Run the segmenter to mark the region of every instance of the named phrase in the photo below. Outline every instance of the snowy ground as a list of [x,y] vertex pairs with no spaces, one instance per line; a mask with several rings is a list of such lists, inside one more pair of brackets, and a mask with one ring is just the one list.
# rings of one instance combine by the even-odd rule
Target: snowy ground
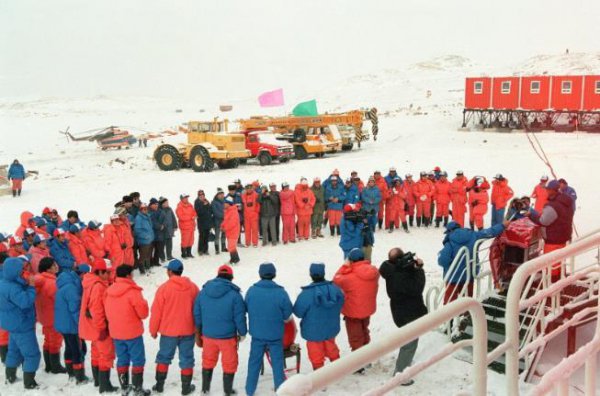
[[[175,126],[190,119],[206,119],[212,117],[217,104],[149,98],[44,99],[18,102],[0,101],[0,164],[6,164],[17,158],[30,170],[39,170],[39,176],[26,181],[22,198],[0,196],[0,230],[14,232],[21,211],[30,210],[40,214],[44,206],[56,207],[63,214],[70,209],[77,209],[83,220],[96,219],[106,223],[114,203],[131,191],[140,191],[144,200],[161,195],[169,197],[174,207],[181,192],[192,194],[202,187],[211,198],[217,187],[224,187],[234,179],[296,183],[302,177],[325,177],[336,167],[344,176],[356,169],[363,179],[377,169],[386,173],[389,166],[396,166],[401,175],[440,166],[451,174],[460,168],[469,176],[480,174],[490,178],[497,173],[504,173],[517,195],[530,194],[540,175],[549,173],[532,151],[524,135],[477,132],[457,132],[461,122],[463,76],[472,70],[469,61],[453,56],[416,64],[407,69],[370,76],[358,76],[319,94],[321,109],[330,111],[376,105],[383,114],[380,124],[380,139],[352,152],[265,167],[252,163],[234,170],[216,170],[210,174],[189,171],[160,172],[151,159],[153,148],[102,152],[92,143],[69,143],[57,131],[70,126],[74,132],[111,125],[133,126],[142,129],[156,131]],[[597,153],[600,142],[600,135],[543,133],[538,136],[558,174],[576,188],[579,196],[576,223],[579,234],[593,230],[600,215],[600,207],[594,203],[600,192],[600,184],[592,182],[599,164]],[[286,287],[293,300],[308,281],[308,266],[315,261],[325,261],[329,278],[343,261],[336,239],[327,238],[293,245],[240,250],[242,261],[235,269],[235,282],[245,290],[258,279],[257,266],[268,259],[278,267],[277,281]],[[377,232],[373,261],[378,265],[393,246],[416,252],[424,259],[429,285],[440,280],[440,272],[436,264],[436,254],[441,247],[442,231],[432,229],[392,234]],[[469,364],[450,358],[418,376],[413,387],[397,390],[396,394],[431,395],[469,391],[471,382]],[[391,374],[395,356],[391,354],[376,362],[365,376],[351,376],[330,387],[325,394],[338,395],[357,394],[387,379]],[[214,277],[216,269],[227,257],[212,255],[208,258],[187,260],[185,273],[199,285]],[[81,395],[95,391],[91,385],[80,387],[68,384],[65,376],[49,376],[40,371],[37,379],[49,388],[28,394],[35,395],[62,393]],[[372,338],[382,338],[393,325],[384,289],[381,283],[377,312],[371,321]],[[439,333],[422,336],[416,360],[423,360],[436,351],[445,340]],[[154,289],[167,278],[163,270],[155,270],[152,275],[135,279],[143,286],[146,297],[151,303]],[[153,384],[154,364],[158,343],[146,336],[147,359],[145,381],[147,388]],[[240,363],[235,385],[242,391],[245,378],[249,345],[248,340],[240,346]],[[504,377],[489,371],[489,394],[504,395]],[[260,113],[255,104],[251,101],[238,103],[232,118]],[[166,395],[180,394],[178,370],[172,369],[169,376]],[[269,369],[258,385],[259,394],[272,394],[272,378]],[[22,384],[1,387],[0,396],[22,393]],[[343,329],[337,340],[343,354],[350,353]],[[212,393],[218,395],[221,389],[220,372],[217,368]],[[196,349],[196,381],[199,386],[200,351]],[[307,355],[303,352],[303,372],[310,371]],[[431,98],[425,97],[426,90],[432,90]],[[180,140],[180,136],[167,139]]]

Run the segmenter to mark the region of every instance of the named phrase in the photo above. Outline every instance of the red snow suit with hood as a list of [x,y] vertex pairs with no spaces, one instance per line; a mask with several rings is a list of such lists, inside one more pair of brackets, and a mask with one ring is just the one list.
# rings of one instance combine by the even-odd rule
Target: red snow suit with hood
[[466,206],[467,202],[467,188],[468,180],[464,177],[455,177],[452,181],[450,185],[450,190],[449,190],[452,207],[452,217],[454,221],[455,221],[463,227],[464,227],[464,216],[467,210]]
[[241,194],[241,198],[243,206],[245,237],[245,243],[247,247],[251,245],[258,246],[259,226],[259,222],[260,204],[258,200],[259,196],[254,190],[246,190]]
[[241,228],[240,224],[240,220],[238,210],[236,205],[232,205],[224,210],[224,218],[221,225],[221,228],[225,234],[227,241],[227,249],[229,253],[237,252],[237,241],[239,237]]
[[435,183],[435,188],[434,197],[436,205],[436,217],[442,217],[449,216],[450,192],[451,184],[446,180],[439,179]]
[[496,180],[492,181],[491,205],[494,205],[495,209],[501,209],[505,208],[509,200],[513,197],[514,193],[512,189],[508,186],[508,182],[507,178],[502,180]]
[[194,243],[194,232],[196,227],[195,220],[197,215],[194,206],[189,202],[180,201],[177,206],[176,210],[176,214],[178,219],[179,224],[179,228],[181,232],[181,248],[187,248],[192,247]]
[[128,340],[136,338],[143,335],[144,330],[142,321],[148,317],[149,311],[148,303],[143,297],[142,292],[142,288],[135,283],[132,279],[126,278],[116,278],[115,283],[108,288],[106,293],[105,306],[106,316],[108,320],[111,337],[118,340]]
[[344,316],[360,319],[367,318],[374,314],[376,310],[376,299],[378,290],[379,270],[367,260],[362,260],[341,266],[336,273],[333,279],[333,283],[340,287],[344,293],[345,299],[344,305],[341,312]]
[[93,259],[100,258],[104,258],[106,254],[105,247],[105,242],[104,238],[100,229],[93,229],[85,228],[81,233],[82,239],[84,243],[86,249],[88,253]]
[[107,251],[113,267],[115,268],[120,265],[125,264],[133,266],[134,262],[133,257],[133,238],[127,222],[122,224],[111,224],[105,225],[103,231],[104,231],[105,249]]
[[195,327],[193,315],[193,306],[195,298],[199,291],[198,287],[187,277],[173,275],[157,289],[152,305],[149,329],[150,334],[154,336],[158,333],[162,335],[171,337],[188,336],[195,334]]

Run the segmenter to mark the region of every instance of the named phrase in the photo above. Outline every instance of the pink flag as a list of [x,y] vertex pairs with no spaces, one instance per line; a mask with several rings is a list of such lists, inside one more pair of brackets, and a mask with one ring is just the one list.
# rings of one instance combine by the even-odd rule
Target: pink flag
[[283,89],[282,88],[276,90],[263,93],[258,97],[258,101],[261,107],[274,107],[283,106],[284,104]]

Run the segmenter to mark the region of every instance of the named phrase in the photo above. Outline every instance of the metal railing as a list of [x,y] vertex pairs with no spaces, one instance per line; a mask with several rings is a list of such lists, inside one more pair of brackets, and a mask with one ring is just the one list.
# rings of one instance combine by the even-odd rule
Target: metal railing
[[439,309],[386,335],[386,337],[371,343],[309,374],[298,374],[287,380],[277,391],[278,396],[293,396],[310,395],[338,381],[345,376],[350,374],[388,353],[395,351],[424,334],[438,328],[443,323],[465,312],[469,312],[473,322],[473,339],[465,340],[455,343],[449,343],[433,356],[427,360],[414,365],[397,374],[391,379],[378,388],[368,391],[365,395],[374,396],[382,395],[386,393],[460,349],[466,347],[473,347],[473,363],[472,367],[473,395],[480,396],[486,395],[487,381],[487,366],[486,362],[487,342],[487,329],[484,310],[479,302],[472,298],[462,298],[446,305]]

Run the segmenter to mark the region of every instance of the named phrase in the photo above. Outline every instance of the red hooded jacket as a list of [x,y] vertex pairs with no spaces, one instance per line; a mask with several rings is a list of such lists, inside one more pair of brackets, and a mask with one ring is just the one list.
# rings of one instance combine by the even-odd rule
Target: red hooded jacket
[[79,326],[79,337],[85,340],[92,341],[97,341],[102,330],[107,330],[107,321],[104,304],[108,283],[104,281],[94,273],[88,273],[83,278],[83,292],[80,311]]
[[69,239],[69,249],[74,258],[77,265],[84,264],[89,264],[90,262],[89,256],[87,255],[87,251],[84,242],[80,236],[71,233]]
[[176,214],[178,219],[179,225],[180,230],[185,231],[194,230],[196,226],[195,222],[196,216],[196,212],[193,205],[188,202],[180,201],[177,206],[176,210]]
[[313,193],[310,189],[308,185],[298,184],[295,189],[294,196],[295,199],[296,213],[299,216],[305,216],[312,215],[314,204],[315,206],[315,197]]
[[502,180],[493,180],[492,185],[491,202],[495,207],[496,209],[500,209],[505,208],[509,200],[513,197],[514,193],[512,189],[508,186],[508,182],[507,178]]
[[465,177],[459,178],[458,177],[453,179],[451,183],[449,193],[450,191],[451,200],[454,205],[465,205],[467,202],[467,192],[466,192],[468,181]]
[[195,328],[193,314],[193,306],[195,298],[199,291],[198,287],[187,277],[177,276],[173,275],[164,283],[156,291],[154,300],[151,309],[151,315],[149,329],[151,335],[159,334],[167,336],[174,337],[191,335],[195,333]]
[[105,254],[105,241],[103,236],[101,230],[97,229],[93,229],[85,228],[81,233],[83,242],[88,253],[94,258],[104,258]]
[[289,215],[295,215],[296,211],[295,204],[295,192],[290,189],[286,190],[282,190],[279,195],[280,197],[281,207],[280,212],[282,216]]
[[104,226],[104,233],[105,249],[108,253],[113,267],[115,268],[123,264],[134,265],[133,256],[133,252],[132,248],[133,244],[133,238],[127,222],[119,225],[113,224],[108,224]]
[[243,205],[244,217],[250,219],[254,219],[258,218],[260,211],[260,204],[258,201],[259,195],[255,191],[251,190],[249,191],[251,192],[245,191],[241,194],[241,198]]
[[39,264],[42,258],[50,257],[50,253],[48,248],[42,248],[40,244],[37,246],[33,246],[29,249],[28,253],[32,256],[30,263],[31,263],[31,269],[34,274],[38,273]]
[[435,186],[435,199],[436,203],[441,204],[450,204],[450,192],[451,184],[446,179],[445,181],[441,180],[436,181]]
[[35,287],[36,293],[35,304],[37,320],[42,326],[49,327],[53,327],[54,323],[54,313],[55,295],[57,290],[56,281],[56,275],[48,272],[44,272],[35,276]]
[[417,202],[426,202],[431,200],[434,194],[434,186],[429,180],[425,179],[421,179],[416,182],[413,189],[413,193]]
[[224,218],[221,227],[227,237],[231,236],[237,238],[240,232],[241,227],[240,224],[240,220],[238,210],[236,205],[230,205],[224,212]]
[[109,325],[109,331],[112,338],[119,340],[128,340],[136,338],[142,335],[144,330],[142,321],[148,317],[149,311],[148,302],[143,298],[142,289],[132,279],[126,278],[116,278],[114,284],[109,287],[106,293],[105,306],[106,315]]
[[374,314],[376,310],[376,302],[378,287],[379,274],[378,269],[367,260],[363,260],[345,265],[339,268],[333,279],[333,283],[340,287],[344,293],[345,297],[345,301],[342,310],[342,315],[352,318],[361,319],[366,318]]

